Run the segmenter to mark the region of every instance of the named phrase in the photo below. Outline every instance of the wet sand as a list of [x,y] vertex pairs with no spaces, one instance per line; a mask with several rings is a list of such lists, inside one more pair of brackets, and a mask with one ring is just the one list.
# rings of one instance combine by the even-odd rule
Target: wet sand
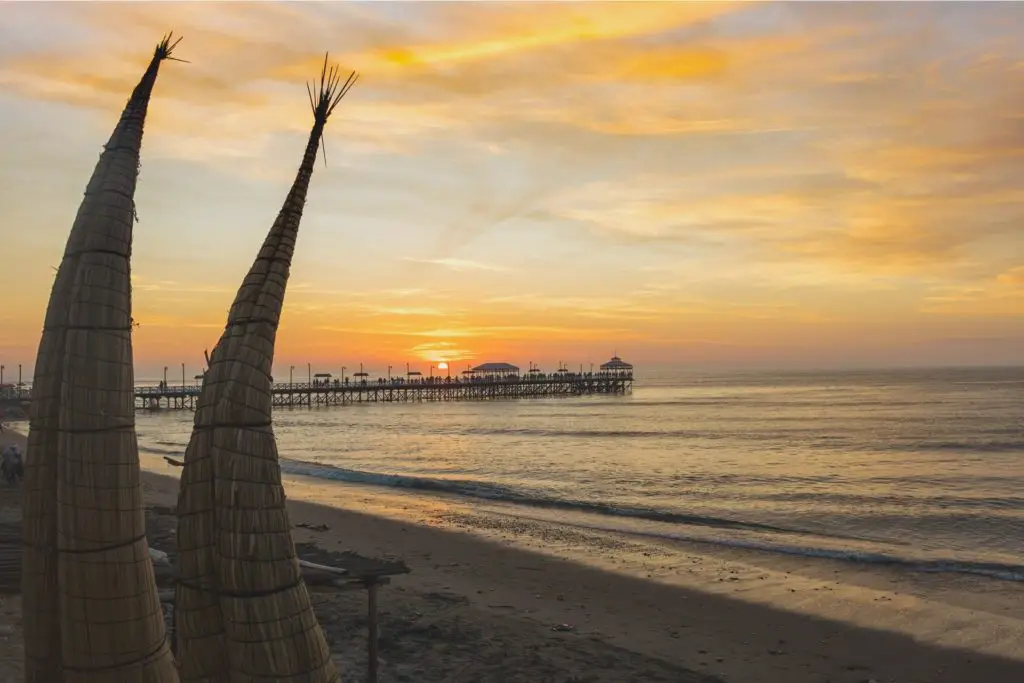
[[[548,681],[559,683],[587,681],[729,681],[767,683],[963,683],[1024,681],[1024,590],[1019,583],[945,575],[918,575],[832,562],[701,547],[695,544],[641,542],[634,538],[507,515],[454,500],[415,498],[363,487],[290,476],[286,478],[292,524],[328,525],[323,531],[295,528],[295,541],[327,562],[330,553],[351,550],[367,556],[401,556],[414,570],[381,591],[381,681]],[[317,595],[317,609],[334,651],[350,680],[359,680],[365,667],[365,594]],[[164,515],[175,504],[178,471],[155,458],[144,458],[144,485],[151,513]],[[3,636],[4,621],[17,623],[9,603],[0,606],[0,661],[15,652],[17,636]]]

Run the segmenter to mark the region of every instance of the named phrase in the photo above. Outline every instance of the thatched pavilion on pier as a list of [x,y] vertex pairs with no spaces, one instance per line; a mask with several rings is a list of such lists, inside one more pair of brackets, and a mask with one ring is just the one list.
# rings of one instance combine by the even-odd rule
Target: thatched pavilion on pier
[[624,361],[616,355],[607,362],[600,365],[600,371],[608,376],[617,377],[624,377],[631,376],[633,372],[633,365]]
[[511,377],[518,377],[520,373],[520,368],[510,363],[502,362],[489,362],[475,366],[469,371],[471,377],[485,379],[503,379]]

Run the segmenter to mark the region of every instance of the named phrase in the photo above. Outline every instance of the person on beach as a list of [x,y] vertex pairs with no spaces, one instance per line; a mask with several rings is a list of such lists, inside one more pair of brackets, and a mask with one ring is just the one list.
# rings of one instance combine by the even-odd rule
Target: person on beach
[[12,443],[2,450],[2,460],[0,460],[0,475],[8,484],[15,485],[23,479],[24,475],[24,464],[20,450],[17,445]]

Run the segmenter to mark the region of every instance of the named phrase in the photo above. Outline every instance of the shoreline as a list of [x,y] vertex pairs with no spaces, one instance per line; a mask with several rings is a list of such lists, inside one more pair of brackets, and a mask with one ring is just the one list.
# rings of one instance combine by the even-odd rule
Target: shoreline
[[[480,483],[401,474],[385,474],[343,469],[335,466],[281,458],[282,472],[287,477],[334,483],[343,486],[371,490],[386,496],[403,496],[450,501],[478,509],[505,510],[509,516],[540,522],[547,521],[599,533],[617,534],[651,543],[678,543],[813,559],[856,565],[874,565],[912,572],[974,576],[1006,581],[1024,582],[1024,565],[1016,555],[981,557],[954,557],[946,553],[915,551],[902,555],[890,549],[900,546],[886,541],[826,531],[815,531],[714,516],[573,500],[524,496],[502,491],[502,485],[496,485],[494,490],[478,491]],[[763,532],[776,532],[773,538],[755,535]],[[881,548],[876,543],[889,544]]]
[[[382,681],[636,681],[775,683],[815,683],[1012,681],[1024,678],[1024,593],[1019,584],[979,578],[917,575],[876,567],[858,572],[838,561],[776,556],[740,549],[706,548],[680,541],[657,542],[509,514],[455,500],[422,497],[294,475],[283,476],[292,524],[328,525],[326,530],[292,529],[296,544],[311,544],[326,552],[350,550],[372,557],[401,556],[413,570],[380,592]],[[156,456],[141,456],[143,486],[148,511],[174,509],[179,471]],[[331,597],[325,630],[350,634],[343,655],[360,660],[356,642],[364,625],[365,597]],[[14,654],[5,642],[3,619],[11,620],[11,601],[0,605],[0,665]]]

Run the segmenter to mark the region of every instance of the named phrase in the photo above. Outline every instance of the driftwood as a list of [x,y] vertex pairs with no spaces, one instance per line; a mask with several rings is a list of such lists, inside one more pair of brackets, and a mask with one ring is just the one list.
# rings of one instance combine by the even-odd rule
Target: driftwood
[[347,569],[329,566],[305,560],[299,559],[298,562],[303,574],[305,580],[308,572],[322,572],[336,576],[343,575],[350,575]]
[[168,456],[164,456],[165,461],[172,466],[177,467],[184,467],[184,461],[177,460]]
[[[303,581],[310,587],[336,587],[342,583],[357,583],[360,587],[364,583],[387,577],[352,575],[348,569],[330,566],[299,559],[298,563]],[[154,549],[150,553],[158,583],[165,585],[176,583],[177,579],[177,572],[166,559],[166,554]],[[169,601],[173,603],[173,590]],[[169,602],[163,596],[162,602]]]

